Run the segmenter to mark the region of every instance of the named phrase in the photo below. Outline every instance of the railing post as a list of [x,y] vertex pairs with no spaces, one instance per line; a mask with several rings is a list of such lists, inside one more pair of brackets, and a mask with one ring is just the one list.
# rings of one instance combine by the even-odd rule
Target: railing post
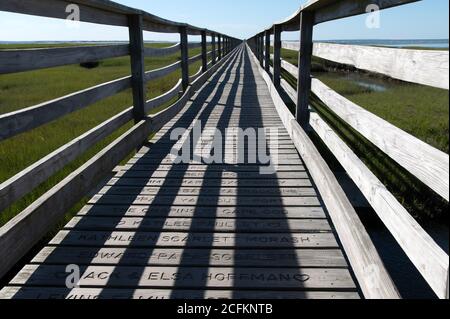
[[216,63],[216,37],[215,33],[213,33],[211,34],[212,50],[212,65],[215,65]]
[[271,34],[270,30],[266,30],[265,33],[265,69],[267,73],[270,73],[270,56],[271,52],[270,47]]
[[314,13],[305,11],[300,13],[300,40],[299,61],[298,66],[299,74],[298,72],[297,98],[296,119],[303,128],[307,128],[309,124],[310,113],[309,110],[309,99],[311,88],[311,61],[313,46],[313,37]]
[[183,26],[179,28],[180,36],[181,58],[182,80],[183,91],[186,91],[189,85],[189,60],[188,62],[189,57],[187,28]]
[[260,45],[261,55],[260,64],[262,68],[264,68],[265,52],[265,43],[264,39],[265,33],[261,33],[260,38]]
[[218,59],[221,60],[222,58],[222,36],[220,35],[218,35]]
[[137,123],[144,119],[146,115],[145,111],[146,97],[145,71],[144,52],[143,27],[143,19],[141,15],[131,15],[128,17],[129,29],[130,53],[131,64],[133,101],[133,112],[135,123]]
[[280,87],[281,79],[281,35],[282,27],[279,25],[275,25],[274,28],[274,54],[273,69],[274,67],[273,74],[273,81],[274,85],[276,88]]
[[223,36],[222,41],[223,41],[222,46],[223,44],[223,48],[222,52],[223,50],[222,58],[226,56],[227,52],[227,40],[226,36]]
[[201,32],[202,50],[202,72],[206,72],[207,70],[208,61],[207,46],[207,39],[206,30],[204,30]]

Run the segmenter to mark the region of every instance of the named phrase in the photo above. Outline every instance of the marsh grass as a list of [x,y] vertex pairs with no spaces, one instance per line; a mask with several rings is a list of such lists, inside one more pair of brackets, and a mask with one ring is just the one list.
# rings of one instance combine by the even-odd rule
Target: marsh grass
[[[133,104],[131,88],[92,105],[28,132],[19,135],[5,141],[0,142],[0,184],[58,148],[129,107]],[[101,61],[99,67],[91,69],[86,69],[76,65],[72,65],[48,69],[4,75],[0,75],[0,114],[4,114],[60,97],[86,88],[122,77],[130,75],[130,61],[128,56]],[[65,167],[22,199],[4,211],[0,213],[0,226],[3,225],[47,191],[96,154],[115,139],[132,127],[133,123],[129,122],[110,136],[89,149],[87,152]],[[181,76],[181,71],[176,71],[161,79],[147,83],[148,90],[147,99],[151,99],[164,93],[173,88]],[[171,56],[152,58],[145,58],[146,71],[163,67],[175,62],[180,59],[179,53]],[[0,49],[28,48],[36,46],[28,45],[0,45]],[[196,74],[201,65],[201,60],[190,66],[190,75]],[[66,220],[70,218],[86,201],[81,201],[68,215]],[[194,56],[201,52],[200,48],[190,50],[189,55]],[[150,47],[164,47],[172,44],[153,44],[145,44]],[[71,43],[54,45],[58,47],[76,45]],[[48,47],[53,45],[37,45],[41,47]]]

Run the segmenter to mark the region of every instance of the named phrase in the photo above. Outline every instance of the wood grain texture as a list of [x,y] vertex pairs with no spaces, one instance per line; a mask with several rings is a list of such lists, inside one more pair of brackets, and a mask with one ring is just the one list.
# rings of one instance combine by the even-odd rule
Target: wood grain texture
[[359,69],[365,70],[381,74],[397,79],[409,82],[436,87],[449,90],[449,51],[420,50],[389,48],[323,43],[314,43],[313,55],[324,59],[343,64],[351,65]]
[[[0,4],[0,10],[5,11],[59,19],[66,19],[69,14],[65,9],[71,4],[75,4],[79,6],[81,13],[80,18],[82,22],[86,22],[116,26],[128,26],[128,21],[127,16],[141,14],[143,18],[143,26],[146,31],[168,33],[177,33],[179,27],[186,27],[188,33],[192,35],[200,35],[204,29],[184,23],[176,22],[161,18],[152,14],[110,1],[100,0],[73,0],[69,1],[61,0],[19,0],[15,1],[2,1]],[[208,35],[214,32],[207,30]]]
[[295,119],[283,101],[267,74],[260,68],[260,72],[268,86],[278,112],[283,122],[305,163],[326,206],[346,253],[353,270],[365,297],[371,299],[377,299],[381,298],[394,299],[401,298],[365,228],[332,172],[308,136]]
[[28,287],[7,287],[0,291],[0,299],[57,299],[80,300],[104,300],[118,299],[155,300],[173,299],[177,300],[196,299],[194,300],[214,299],[224,300],[231,299],[253,299],[270,300],[268,299],[283,300],[322,299],[327,300],[334,299],[338,300],[359,299],[359,295],[353,292],[331,291],[326,292],[310,291],[274,291],[214,290],[201,291],[197,290],[147,289],[112,289],[80,288],[70,290],[62,288]]
[[308,12],[301,12],[300,17],[300,23],[301,27],[300,34],[300,47],[298,60],[299,70],[297,76],[297,96],[295,117],[298,123],[306,130],[309,123],[309,99],[311,91],[311,66],[313,39],[313,29],[314,13],[306,11]]
[[[349,45],[326,43],[314,43],[313,48],[313,55],[334,62],[353,66],[360,69],[388,76],[392,78],[414,83],[431,86],[443,89],[449,89],[449,51],[422,50],[418,50],[394,48],[387,48],[367,46]],[[282,47],[289,50],[299,51],[299,43],[283,41]],[[283,66],[287,71],[296,77],[293,73],[296,67],[284,61]]]
[[14,73],[54,67],[72,64],[77,64],[87,62],[98,61],[106,59],[125,56],[129,54],[129,45],[102,45],[100,46],[79,47],[59,48],[29,49],[5,50],[0,50],[0,74]]
[[119,231],[134,231],[155,232],[160,231],[171,232],[188,232],[207,233],[213,230],[217,233],[233,233],[239,228],[242,232],[251,233],[283,233],[290,232],[294,233],[323,232],[330,232],[331,228],[327,220],[321,219],[295,219],[291,220],[277,219],[266,219],[262,220],[250,219],[227,219],[213,218],[195,219],[197,220],[178,218],[171,219],[161,218],[139,218],[125,217],[120,219],[111,217],[97,217],[86,216],[82,217],[74,217],[64,228],[68,230],[102,230],[106,231],[112,229]]
[[145,109],[147,90],[145,76],[145,60],[143,32],[143,20],[142,15],[131,15],[128,17],[129,23],[130,55],[131,71],[131,79],[133,102],[133,112],[135,123],[137,123],[145,118],[146,114]]
[[170,65],[157,69],[151,71],[147,71],[145,74],[145,82],[149,82],[149,81],[158,79],[168,75],[176,71],[182,67],[181,63],[182,62],[178,61]]
[[326,249],[320,250],[312,249],[292,250],[286,249],[266,250],[256,249],[252,250],[244,249],[177,249],[157,248],[151,251],[147,249],[137,248],[128,249],[110,247],[106,248],[62,247],[46,247],[31,261],[35,264],[42,264],[65,265],[69,264],[86,265],[145,266],[176,266],[182,263],[186,266],[213,266],[232,267],[236,265],[243,267],[260,267],[275,268],[279,267],[296,268],[300,262],[303,267],[334,268],[346,268],[347,264],[341,251],[337,249]]
[[283,31],[299,31],[300,27],[299,23],[300,19],[300,14],[304,11],[314,12],[315,16],[314,23],[316,24],[357,15],[365,14],[368,6],[371,5],[377,5],[381,10],[406,4],[419,1],[420,0],[311,0],[302,6],[293,14],[284,20],[274,24],[283,27]]
[[333,249],[339,247],[333,234],[329,233],[285,234],[276,233],[272,234],[267,233],[261,234],[241,234],[211,233],[159,232],[153,233],[149,232],[103,231],[75,231],[61,231],[51,240],[50,245],[54,245],[80,247],[97,247],[101,246],[105,247],[148,248],[152,247],[175,248],[184,248],[188,246],[192,248],[233,248],[238,247],[242,249],[249,248],[247,249],[260,248],[264,249],[271,248],[284,248],[288,249],[297,248],[324,248]]
[[165,48],[150,48],[146,47],[144,51],[146,57],[158,57],[172,55],[178,53],[180,50],[180,42],[176,44]]
[[337,115],[399,164],[448,201],[449,199],[449,156],[443,152],[425,143],[357,105],[337,93],[318,80],[313,78],[312,85],[312,91]]
[[447,279],[449,268],[449,257],[408,212],[386,188],[381,182],[334,132],[317,114],[313,114],[311,120],[311,126],[346,170],[349,175],[365,196],[380,218],[416,267],[440,298],[446,298],[447,283]]
[[265,207],[235,207],[231,208],[227,207],[205,207],[183,206],[172,206],[130,205],[117,205],[113,206],[95,205],[86,205],[78,214],[78,216],[107,217],[148,217],[146,218],[158,217],[177,218],[175,217],[190,218],[196,216],[199,218],[216,218],[271,219],[281,218],[298,219],[325,219],[326,216],[322,207],[285,207],[281,208]]
[[[79,287],[102,287],[107,286],[111,288],[127,287],[128,278],[138,278],[136,288],[167,287],[188,288],[217,288],[258,289],[269,290],[274,288],[295,290],[314,289],[354,289],[355,287],[349,271],[345,269],[326,269],[304,268],[297,269],[281,268],[268,269],[264,268],[212,268],[208,270],[200,268],[152,267],[141,268],[136,267],[88,266],[90,267],[80,267],[82,274],[79,283]],[[51,285],[55,287],[65,287],[65,277],[60,275],[65,273],[65,266],[44,266],[28,265],[10,282],[14,285],[26,285],[30,286]]]
[[182,85],[181,78],[176,85],[170,90],[162,95],[147,101],[146,104],[145,109],[146,113],[167,103],[174,99],[174,98],[178,96],[182,89]]
[[55,120],[63,116],[79,110],[101,100],[123,91],[131,86],[131,77],[126,77],[105,83],[74,93],[65,96],[54,100],[42,103],[34,106],[9,113],[0,116],[0,141],[1,141],[27,131],[31,130]]

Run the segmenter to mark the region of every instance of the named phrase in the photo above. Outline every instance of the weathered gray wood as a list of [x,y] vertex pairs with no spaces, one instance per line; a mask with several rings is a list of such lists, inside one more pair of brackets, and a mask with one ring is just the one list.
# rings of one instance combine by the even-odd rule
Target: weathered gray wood
[[135,126],[75,171],[55,186],[5,225],[0,228],[0,255],[4,261],[0,264],[0,278],[8,271],[57,223],[60,218],[103,178],[124,158],[134,149],[144,141],[150,133],[151,129],[148,121],[142,121]]
[[244,188],[215,188],[211,187],[206,189],[201,188],[183,187],[165,187],[163,188],[153,187],[119,186],[106,186],[99,191],[98,194],[119,195],[156,195],[164,193],[166,195],[198,196],[248,196],[255,197],[276,196],[287,197],[318,196],[313,188],[286,188],[280,189],[272,187],[273,188],[265,188],[263,187],[254,189]]
[[[231,167],[227,165],[214,165],[216,166],[208,165],[185,165],[181,164],[173,165],[156,165],[141,163],[139,159],[133,158],[127,164],[120,167],[119,170],[128,171],[136,170],[137,171],[153,171],[157,170],[162,171],[195,171],[199,172],[222,171],[245,172],[252,172],[261,170],[261,166],[251,165],[233,166]],[[306,171],[305,167],[301,165],[281,165],[277,168],[277,172],[299,172]]]
[[298,98],[296,89],[293,88],[285,79],[281,79],[281,88],[286,92],[293,103],[297,103]]
[[336,249],[331,250],[327,249],[321,250],[304,249],[288,250],[255,250],[215,249],[211,250],[193,249],[155,249],[151,251],[147,249],[105,248],[61,247],[46,247],[32,260],[33,264],[42,264],[65,265],[69,264],[86,265],[155,266],[179,266],[182,262],[184,266],[213,266],[232,267],[238,265],[242,267],[262,267],[275,268],[280,267],[297,268],[301,263],[302,267],[339,268],[348,267],[341,251]]
[[202,65],[199,69],[199,71],[193,75],[189,77],[189,82],[191,83],[198,79],[202,74],[203,72],[203,68]]
[[[68,14],[65,9],[71,4],[75,4],[79,6],[80,10],[83,14],[80,15],[80,20],[84,22],[117,26],[128,26],[127,16],[139,14],[143,16],[143,26],[146,31],[157,32],[174,33],[178,32],[178,28],[182,26],[186,27],[189,34],[198,35],[205,29],[182,23],[176,22],[161,18],[151,14],[110,1],[98,0],[73,0],[69,1],[61,0],[21,0],[19,1],[2,1],[0,4],[0,11],[5,11],[54,18],[67,19]],[[208,29],[207,33],[212,33]]]
[[216,64],[217,60],[217,56],[216,55],[217,51],[216,46],[216,35],[214,34],[211,35],[212,49],[212,63],[213,65]]
[[308,136],[287,108],[268,75],[259,68],[260,73],[266,82],[280,116],[298,149],[307,167],[326,206],[346,253],[353,271],[366,298],[381,298],[396,299],[400,296],[385,267],[365,228],[335,177]]
[[281,63],[282,68],[284,69],[292,75],[297,79],[298,77],[299,71],[297,67],[288,62],[284,60],[282,60]]
[[354,66],[359,69],[367,70],[373,72],[386,75],[393,78],[401,80],[435,87],[449,90],[449,51],[418,50],[376,47],[321,43],[315,43],[313,54],[318,57],[335,62]]
[[50,245],[57,245],[82,247],[125,247],[129,248],[136,247],[176,247],[205,248],[209,249],[214,248],[233,248],[238,247],[242,249],[249,248],[286,248],[290,249],[295,248],[337,248],[339,247],[333,234],[329,233],[285,234],[247,234],[243,233],[239,234],[189,233],[178,233],[166,232],[162,234],[159,232],[155,233],[141,232],[113,232],[109,231],[105,232],[93,231],[61,231],[51,240]]
[[296,119],[301,126],[306,129],[309,124],[309,99],[311,88],[311,66],[313,30],[314,13],[307,11],[300,12],[300,50],[298,62],[299,68],[297,86],[297,93],[296,113],[295,115]]
[[131,85],[131,77],[126,77],[105,83],[74,93],[65,96],[51,101],[46,102],[27,108],[6,114],[0,115],[0,141],[33,129],[48,123],[70,113],[74,112],[94,103],[118,93],[130,87]]
[[177,54],[180,50],[180,44],[178,43],[174,45],[169,47],[163,48],[146,48],[144,49],[144,53],[146,57],[158,57],[172,55]]
[[188,61],[189,64],[192,64],[196,62],[201,60],[202,58],[202,54],[197,54],[199,55],[196,55],[192,57],[189,58]]
[[217,196],[213,197],[193,196],[164,196],[160,195],[154,196],[140,196],[100,195],[95,195],[89,202],[89,204],[112,204],[123,205],[127,204],[134,205],[148,205],[152,204],[157,205],[172,205],[203,206],[222,206],[241,207],[263,205],[261,206],[274,207],[303,206],[320,206],[320,201],[315,197],[267,197],[263,198],[259,197],[237,197]]
[[61,147],[14,176],[0,185],[0,212],[30,192],[66,165],[82,154],[88,149],[133,119],[132,109],[130,108],[106,121],[77,138]]
[[330,291],[326,292],[310,291],[276,291],[212,290],[201,291],[197,290],[145,289],[111,289],[79,288],[74,289],[35,287],[5,287],[0,293],[0,299],[59,299],[78,300],[125,299],[148,300],[177,299],[183,300],[190,299],[197,299],[201,300],[208,299],[220,299],[224,300],[231,299],[251,299],[274,300],[279,299],[283,300],[320,299],[328,300],[333,299],[340,300],[359,299],[358,293],[352,292],[346,292]]
[[203,172],[194,172],[190,171],[186,172],[178,172],[158,171],[154,172],[132,171],[122,171],[117,173],[116,177],[135,178],[176,178],[201,179],[234,179],[238,180],[249,179],[256,179],[260,180],[271,179],[308,179],[309,177],[306,172],[277,172],[274,174],[260,174],[260,172],[234,172],[230,171],[226,172],[209,172],[206,174]]
[[268,30],[266,31],[265,32],[265,68],[266,72],[270,73],[270,63],[271,45],[271,32],[272,31]]
[[388,229],[413,263],[440,298],[446,298],[447,286],[447,280],[449,268],[449,256],[436,243],[409,213],[387,189],[382,183],[318,115],[313,114],[311,121],[311,126],[346,170],[349,175],[357,185]]
[[315,13],[314,23],[317,24],[329,21],[366,13],[369,5],[377,5],[379,9],[385,9],[410,3],[420,1],[418,0],[338,0],[311,0],[297,10],[293,15],[282,21],[277,23],[282,26],[284,31],[299,31],[299,17],[302,11],[310,11]]
[[133,99],[133,112],[135,123],[138,123],[145,118],[146,114],[145,110],[146,98],[145,71],[143,29],[143,19],[142,15],[131,15],[128,17],[129,21],[130,56],[131,66],[131,79]]
[[369,112],[335,92],[320,81],[314,78],[312,86],[313,92],[335,113],[347,123],[408,171],[448,201],[449,199],[449,156],[443,152],[431,146],[373,114]]
[[145,110],[147,114],[150,110],[151,110],[159,107],[169,102],[179,95],[179,93],[182,89],[182,85],[181,78],[178,83],[170,90],[164,94],[148,101],[146,103]]
[[112,58],[125,56],[129,54],[129,45],[103,45],[101,46],[71,47],[65,48],[26,49],[8,50],[0,50],[0,74],[28,71],[72,64],[77,64],[85,62],[97,61]]
[[324,232],[331,231],[328,221],[323,219],[264,219],[260,220],[250,219],[234,219],[204,218],[200,219],[166,218],[134,218],[126,217],[122,218],[102,217],[94,217],[74,217],[64,228],[68,230],[108,230],[113,229],[117,231],[131,231],[158,232],[156,231],[191,232],[208,233],[213,231],[219,233],[232,233],[238,231],[248,233],[293,233]]
[[[200,268],[152,267],[143,268],[139,267],[90,266],[81,268],[81,277],[79,283],[79,287],[92,287],[107,286],[113,288],[129,286],[130,278],[137,278],[134,280],[136,288],[165,287],[190,288],[231,288],[262,289],[266,290],[274,288],[305,290],[303,289],[356,289],[348,269],[325,269],[303,268],[298,269],[280,268],[269,269],[265,268],[216,268],[204,269]],[[65,287],[65,277],[59,274],[65,273],[65,266],[27,265],[10,283],[14,285],[26,285],[31,286],[48,285]]]
[[[2,1],[0,4],[0,11],[16,12],[17,13],[56,18],[66,19],[69,14],[65,12],[68,5],[73,3],[78,4],[81,12],[84,12],[80,16],[81,21],[86,22],[119,26],[128,26],[127,16],[124,14],[108,10],[108,11],[91,6],[78,1],[50,0],[42,0],[38,1],[28,0],[22,0],[18,1]],[[130,10],[129,14],[137,13]]]
[[168,178],[153,178],[149,180],[148,178],[136,178],[115,177],[109,181],[108,185],[119,185],[124,186],[128,185],[133,186],[161,186],[163,185],[169,187],[183,186],[188,187],[199,187],[203,186],[208,187],[250,187],[254,188],[259,187],[307,187],[311,186],[311,182],[307,179],[230,179],[223,179],[219,178],[213,179],[208,179],[204,180],[200,179],[184,178],[180,173],[179,178],[174,177]]
[[180,27],[179,31],[180,35],[181,60],[181,67],[183,92],[187,90],[189,85],[189,55],[188,57],[189,47],[187,31],[186,27]]
[[189,43],[188,45],[189,49],[200,48],[201,48],[202,44],[201,42],[192,42],[194,43]]
[[223,56],[223,50],[222,41],[223,39],[221,35],[219,33],[218,38],[218,59],[221,60]]
[[158,79],[163,77],[181,68],[182,66],[181,60],[176,62],[168,66],[157,69],[151,71],[147,71],[145,74],[145,82]]
[[321,207],[285,207],[281,208],[265,207],[235,207],[231,208],[227,207],[204,207],[182,206],[131,206],[127,205],[123,206],[117,205],[113,206],[99,205],[86,205],[78,214],[78,216],[109,217],[144,217],[151,218],[156,217],[175,218],[179,217],[186,218],[217,218],[270,219],[283,218],[298,219],[309,218],[314,219],[319,218],[323,219],[327,217]]
[[281,75],[281,32],[282,30],[280,26],[275,25],[274,28],[274,48],[273,69],[273,82],[276,88],[280,87]]
[[371,5],[377,5],[380,10],[403,5],[406,4],[419,1],[420,0],[347,0],[340,1],[326,0],[315,0],[305,5],[304,10],[314,10],[316,15],[314,21],[317,24],[329,21],[367,13],[367,8]]
[[208,65],[208,61],[207,42],[207,38],[206,31],[203,31],[201,36],[202,40],[202,72],[206,72],[207,70]]

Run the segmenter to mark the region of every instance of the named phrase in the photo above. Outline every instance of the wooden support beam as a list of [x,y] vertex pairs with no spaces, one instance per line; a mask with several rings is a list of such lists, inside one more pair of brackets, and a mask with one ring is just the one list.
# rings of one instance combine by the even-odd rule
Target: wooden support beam
[[129,28],[130,50],[131,67],[132,77],[131,81],[133,94],[133,112],[135,123],[139,122],[145,118],[146,89],[145,80],[145,64],[144,60],[145,54],[143,36],[143,20],[142,15],[131,15],[128,17],[129,21]]
[[312,12],[305,11],[300,13],[300,47],[298,69],[297,98],[296,119],[304,129],[309,125],[309,99],[311,88],[311,61],[313,45],[312,38],[313,40],[314,13]]
[[271,47],[271,34],[270,30],[266,30],[265,33],[265,69],[267,73],[270,73],[270,65]]
[[220,35],[218,35],[218,59],[221,60],[222,58],[222,36]]
[[216,63],[217,56],[216,45],[216,34],[213,33],[211,36],[212,50],[212,65],[215,65]]
[[265,53],[264,46],[264,33],[261,33],[259,36],[259,40],[260,54],[259,61],[261,66],[264,67],[264,51]]
[[189,64],[188,45],[188,41],[187,28],[185,27],[180,27],[180,37],[181,55],[182,77],[183,92],[184,91],[186,91],[189,85]]
[[273,74],[273,82],[275,87],[278,88],[280,87],[281,79],[281,45],[282,47],[281,37],[282,27],[278,25],[274,25],[274,54],[273,69],[274,67]]
[[208,59],[207,48],[207,40],[206,31],[202,31],[201,39],[202,43],[202,72],[206,72],[207,70]]

